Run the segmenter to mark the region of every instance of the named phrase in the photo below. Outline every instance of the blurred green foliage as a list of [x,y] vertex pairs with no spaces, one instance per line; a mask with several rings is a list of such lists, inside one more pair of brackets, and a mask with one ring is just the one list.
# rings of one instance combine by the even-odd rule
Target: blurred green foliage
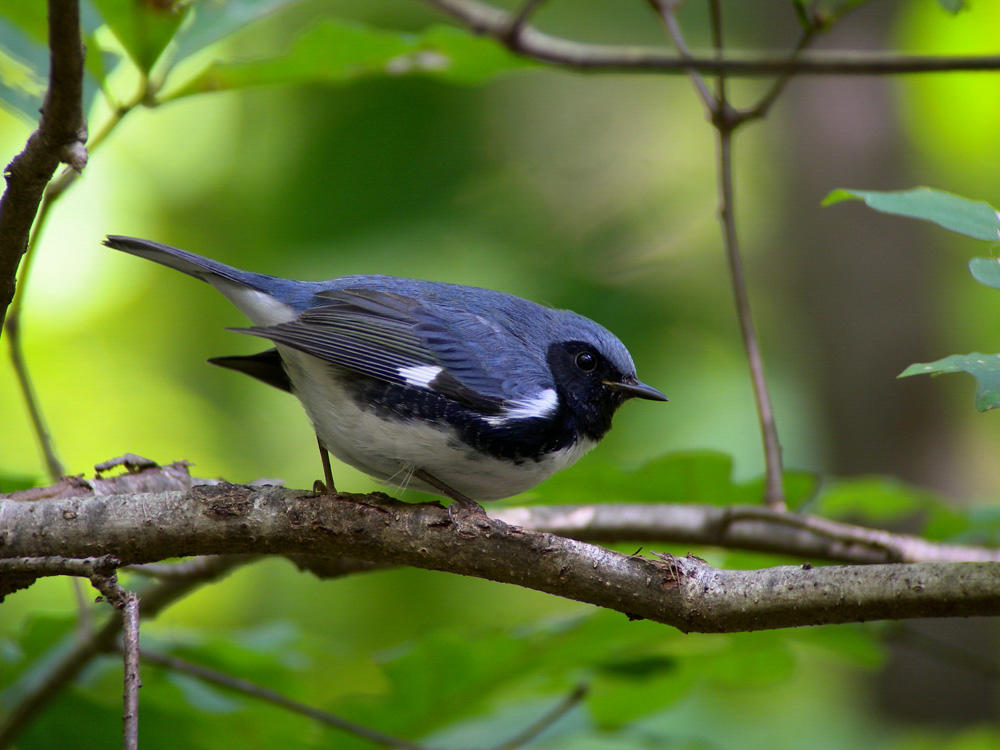
[[[295,400],[200,362],[211,355],[252,351],[255,344],[223,329],[242,322],[225,301],[194,281],[104,250],[98,243],[106,232],[148,236],[254,270],[307,279],[372,271],[498,288],[594,317],[623,337],[645,379],[672,397],[663,411],[628,405],[598,452],[516,502],[750,502],[761,493],[758,431],[716,229],[711,133],[683,77],[583,76],[528,65],[483,40],[437,26],[442,19],[413,1],[203,0],[165,18],[158,3],[83,2],[88,42],[88,89],[127,102],[149,76],[168,104],[132,112],[93,156],[83,178],[57,205],[43,238],[27,292],[24,327],[27,355],[60,452],[74,474],[123,451],[195,462],[195,472],[242,482],[266,475],[305,487],[319,474],[311,432]],[[362,723],[446,749],[493,746],[538,718],[580,682],[591,686],[587,700],[549,729],[536,746],[551,748],[991,747],[1000,741],[997,727],[965,727],[959,732],[895,726],[876,712],[868,676],[884,659],[880,627],[857,626],[718,636],[688,635],[527,591],[425,571],[395,570],[323,582],[268,559],[192,595],[143,627],[143,645],[218,668]],[[817,408],[818,379],[805,354],[814,343],[795,292],[785,289],[767,251],[785,244],[783,228],[797,212],[819,211],[820,195],[795,196],[785,142],[795,122],[778,118],[738,139],[739,219],[751,280],[788,466],[786,482],[793,505],[833,517],[921,529],[933,538],[998,543],[1000,519],[989,503],[955,508],[935,494],[883,476],[827,480],[830,436]],[[893,84],[917,180],[991,198],[996,176],[997,77],[974,74],[913,77]],[[147,664],[142,668],[142,747],[366,747],[365,743],[274,708]],[[9,705],[55,643],[72,636],[75,597],[64,579],[46,579],[0,607],[0,708]],[[0,14],[0,142],[6,155],[18,151],[32,127],[46,61],[41,3],[12,3]],[[99,660],[26,731],[19,748],[96,747],[115,741],[120,730],[120,666],[110,655]],[[902,48],[932,52],[981,51],[995,47],[996,4],[978,3],[951,19],[926,2],[898,6],[890,28]],[[660,31],[641,5],[589,1],[544,6],[539,17],[555,32],[587,40],[660,42]],[[5,490],[42,480],[43,470],[12,376],[0,377],[0,483]],[[735,46],[788,48],[799,30],[786,5],[727,4],[728,37]],[[996,486],[997,431],[961,414],[963,393],[954,391],[955,429],[963,434],[961,473],[972,493]],[[955,341],[992,335],[996,301],[963,297],[946,329]],[[694,44],[708,40],[703,4],[687,2],[680,14]],[[374,487],[368,478],[339,466],[337,480],[355,491]],[[115,106],[97,96],[89,114],[94,133]],[[729,552],[727,565],[772,565],[768,556]],[[943,275],[936,293],[950,304],[960,283]],[[862,6],[843,22],[875,25]],[[757,81],[734,83],[736,96],[762,89]],[[838,13],[854,3],[825,3]]]

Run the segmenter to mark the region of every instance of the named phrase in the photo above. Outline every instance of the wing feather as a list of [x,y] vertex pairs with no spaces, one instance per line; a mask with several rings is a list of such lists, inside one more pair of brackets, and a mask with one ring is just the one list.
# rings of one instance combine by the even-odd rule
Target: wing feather
[[[410,297],[367,289],[326,290],[316,295],[321,304],[304,311],[294,320],[270,326],[258,326],[233,330],[268,339],[352,371],[406,387],[426,388],[490,414],[498,414],[514,395],[505,393],[503,381],[490,373],[481,356],[487,341],[469,342],[469,334],[487,340],[495,332],[486,322],[471,313],[448,309],[448,319],[458,318],[459,326],[451,325],[430,306]],[[422,382],[412,377],[414,368],[440,367],[439,374]],[[465,339],[455,334],[458,327]]]

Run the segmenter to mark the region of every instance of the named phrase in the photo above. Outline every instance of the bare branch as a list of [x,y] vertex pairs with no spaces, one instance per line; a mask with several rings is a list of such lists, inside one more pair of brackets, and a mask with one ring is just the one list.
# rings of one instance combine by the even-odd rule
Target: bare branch
[[827,519],[757,506],[724,506],[680,504],[617,504],[536,506],[505,508],[491,513],[494,517],[520,527],[592,542],[620,542],[629,541],[724,547],[792,556],[814,561],[819,560],[864,564],[891,562],[1000,562],[1000,549],[938,543],[914,536],[838,522]]
[[[686,43],[684,36],[676,17],[675,10],[678,0],[649,0],[649,2],[659,15],[681,57],[687,60],[692,59],[692,54]],[[717,106],[717,101],[703,77],[693,66],[685,69],[710,117]]]
[[[76,634],[72,634],[53,646],[39,663],[45,663],[45,668],[39,672],[32,670],[31,679],[11,686],[9,694],[16,697],[0,724],[0,748],[9,746],[35,715],[69,683],[99,653],[113,649],[123,624],[122,618],[114,616],[89,637],[81,640]],[[214,557],[204,559],[200,567],[187,578],[166,581],[142,592],[144,613],[147,619],[151,619],[168,606],[202,585],[221,578],[245,560],[240,557]]]
[[[737,115],[740,122],[764,118],[768,113],[796,72],[789,70],[784,72],[775,79],[766,94],[752,107],[740,110]],[[789,62],[793,62],[799,58],[804,50],[810,45],[818,32],[818,26],[811,26],[803,32],[797,45],[788,58]]]
[[[47,473],[51,481],[57,481],[66,472],[58,456],[39,401],[23,352],[20,333],[20,305],[16,303],[10,306],[4,327],[10,352],[12,366],[26,406],[31,424],[41,449]],[[30,256],[27,254],[21,276],[21,283],[25,282]],[[21,295],[14,295],[16,299]]]
[[275,487],[257,488],[221,485],[151,495],[53,499],[30,503],[0,502],[2,550],[11,556],[43,556],[56,549],[68,556],[117,555],[125,564],[149,562],[175,556],[224,553],[315,554],[445,571],[527,587],[671,625],[684,631],[727,632],[880,619],[1000,613],[1000,563],[928,563],[850,567],[782,567],[752,571],[716,570],[695,559],[678,559],[669,565],[545,533],[532,532],[485,517],[453,523],[438,505],[401,503],[382,494],[322,496]]
[[112,555],[82,558],[72,558],[55,555],[40,557],[17,557],[0,559],[0,576],[12,573],[33,573],[38,577],[56,575],[80,576],[89,578],[112,575],[121,562]]
[[[748,295],[735,221],[735,197],[733,187],[732,148],[734,130],[741,124],[756,116],[763,116],[784,87],[787,77],[780,78],[755,109],[740,112],[730,106],[727,96],[726,70],[717,70],[717,89],[714,95],[701,74],[693,68],[688,68],[688,73],[716,131],[717,136],[719,197],[719,215],[740,331],[747,357],[762,437],[766,475],[764,501],[771,509],[784,510],[784,499],[781,448]],[[690,61],[692,57],[675,14],[678,0],[647,0],[657,10],[682,58]],[[708,0],[713,41],[717,58],[721,60],[723,52],[723,33],[722,10],[719,0]],[[800,45],[800,49],[808,40],[807,36]]]
[[447,13],[474,32],[496,38],[513,51],[531,58],[583,71],[611,71],[683,73],[690,69],[715,73],[723,71],[733,76],[750,77],[779,75],[787,73],[827,75],[879,75],[965,71],[1000,71],[1000,55],[952,55],[943,56],[898,55],[855,51],[817,52],[792,58],[779,55],[744,56],[720,59],[714,55],[693,55],[686,59],[666,49],[636,46],[588,44],[550,35],[525,25],[514,44],[505,38],[511,22],[511,14],[492,6],[472,0],[423,0]]
[[305,716],[323,724],[362,738],[384,747],[395,748],[399,750],[424,750],[421,746],[353,722],[317,708],[289,698],[275,691],[249,681],[173,656],[143,649],[141,653],[142,659],[148,663],[194,676],[199,679],[275,705],[294,713]]
[[[710,15],[710,24],[715,52],[717,59],[722,57],[724,45],[722,13],[720,0],[708,0]],[[726,89],[726,71],[720,69],[717,73],[717,99],[720,106],[724,106],[728,99]]]
[[96,573],[90,579],[93,586],[98,589],[109,603],[121,612],[123,635],[122,639],[123,671],[123,750],[138,750],[138,712],[139,706],[138,691],[141,686],[139,676],[139,599],[135,593],[127,591],[118,584],[116,572],[110,574]]
[[17,268],[28,244],[29,234],[45,188],[61,161],[80,171],[86,163],[86,128],[82,108],[82,90],[84,55],[80,26],[78,0],[48,0],[50,63],[49,85],[38,128],[29,138],[23,151],[12,160],[5,172],[7,187],[0,201],[0,325],[14,294]]
[[717,137],[719,192],[719,219],[722,225],[725,250],[730,272],[731,285],[742,338],[748,361],[763,443],[766,472],[764,501],[772,509],[784,509],[784,497],[781,447],[759,344],[753,319],[736,228],[732,168],[732,156],[733,126],[727,122],[728,102],[722,99],[713,121],[716,125]]
[[139,637],[140,611],[139,598],[133,591],[124,594],[124,602],[122,608],[123,630],[122,646],[123,664],[123,750],[138,750],[139,689],[141,685],[139,667],[140,660]]
[[[13,368],[35,433],[41,449],[48,474],[52,481],[57,481],[64,475],[64,468],[59,458],[24,356],[20,333],[21,314],[25,292],[38,245],[48,217],[52,208],[64,192],[75,183],[81,172],[70,166],[47,186],[31,231],[21,267],[18,284],[5,319],[0,318],[1,327],[6,332]],[[136,95],[130,100],[115,107],[101,129],[85,144],[92,154],[130,111],[141,104],[156,106],[155,90],[147,79],[143,77]]]

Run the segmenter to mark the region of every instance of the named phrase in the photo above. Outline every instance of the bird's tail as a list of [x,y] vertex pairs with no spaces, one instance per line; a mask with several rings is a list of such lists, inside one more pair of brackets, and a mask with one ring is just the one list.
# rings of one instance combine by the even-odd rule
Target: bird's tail
[[143,239],[109,234],[103,243],[108,247],[151,260],[212,284],[214,280],[222,278],[241,286],[246,286],[256,289],[261,289],[260,281],[268,277],[234,268],[213,260],[174,247]]

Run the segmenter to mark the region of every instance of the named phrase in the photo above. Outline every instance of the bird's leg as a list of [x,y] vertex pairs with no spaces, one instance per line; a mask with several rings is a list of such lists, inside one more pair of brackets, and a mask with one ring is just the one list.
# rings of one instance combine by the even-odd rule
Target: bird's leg
[[328,451],[317,434],[317,442],[323,467],[325,483],[317,479],[314,483],[313,490],[319,494],[336,494],[337,490],[334,484]]
[[455,524],[454,506],[458,505],[463,513],[469,513],[476,516],[488,517],[483,507],[472,499],[454,489],[425,470],[418,468],[412,473],[415,477],[437,489],[454,501],[448,508],[449,519]]

